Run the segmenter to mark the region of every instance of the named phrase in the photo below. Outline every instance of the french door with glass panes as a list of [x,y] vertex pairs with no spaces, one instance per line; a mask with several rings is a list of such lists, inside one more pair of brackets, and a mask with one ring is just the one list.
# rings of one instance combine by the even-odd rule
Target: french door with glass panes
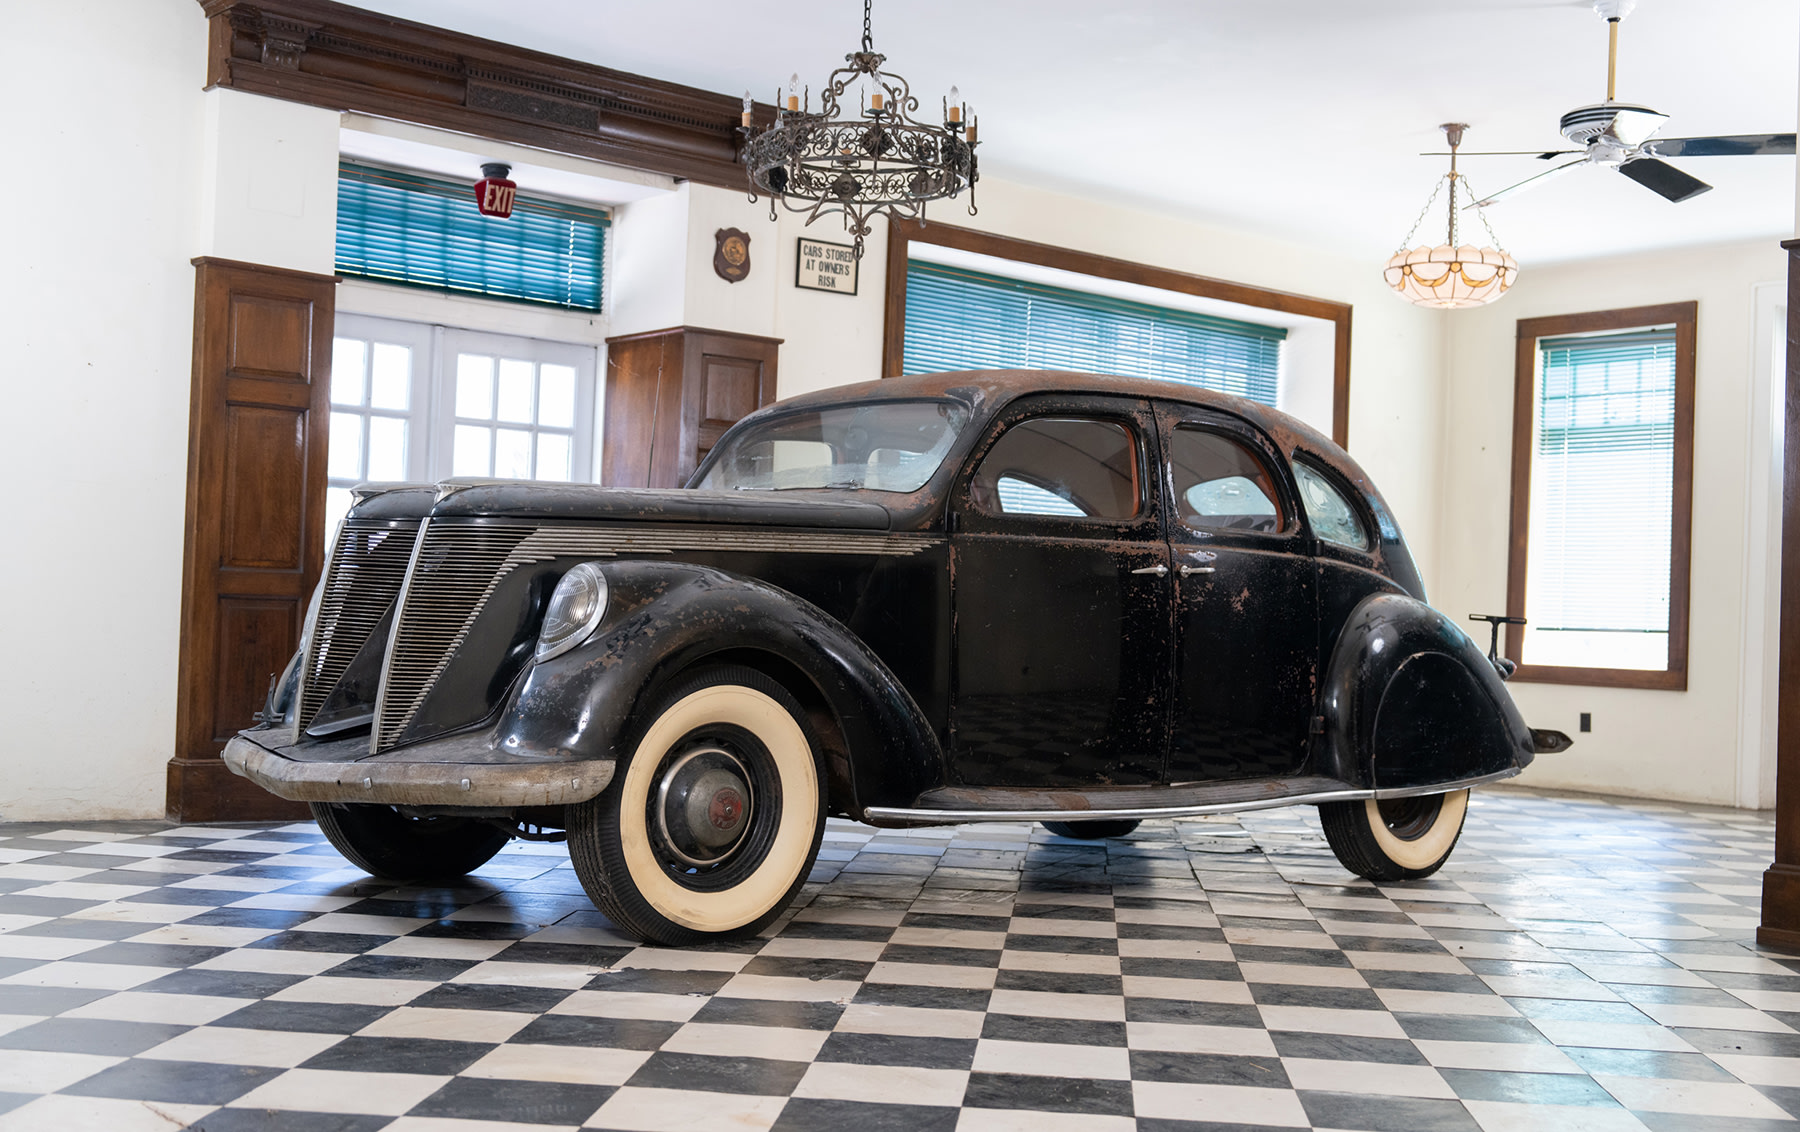
[[438,449],[446,458],[433,461],[437,476],[590,482],[594,479],[592,437],[595,348],[460,330],[443,329],[438,353],[444,393],[435,430]]
[[328,538],[350,506],[350,488],[363,481],[431,482],[454,476],[593,482],[596,347],[460,330],[398,320],[339,314],[334,335],[326,527]]

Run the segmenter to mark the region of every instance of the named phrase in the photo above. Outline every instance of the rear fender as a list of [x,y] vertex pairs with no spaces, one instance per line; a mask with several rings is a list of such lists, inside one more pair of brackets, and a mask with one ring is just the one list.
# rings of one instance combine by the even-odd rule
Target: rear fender
[[[801,703],[828,716],[822,728],[833,810],[858,814],[867,805],[907,805],[921,791],[940,784],[943,753],[929,722],[887,666],[847,627],[804,599],[752,578],[693,564],[621,560],[600,564],[608,582],[609,608],[593,638],[567,653],[530,667],[504,711],[498,733],[500,750],[547,751],[573,758],[628,757],[633,744],[632,721],[671,677],[711,658],[762,667],[789,686]],[[809,686],[792,688],[797,674]]]
[[1359,602],[1342,629],[1328,667],[1320,701],[1325,724],[1314,755],[1319,771],[1359,787],[1381,791],[1407,790],[1517,772],[1534,759],[1534,740],[1495,670],[1481,650],[1454,622],[1417,599],[1403,594],[1377,594]]

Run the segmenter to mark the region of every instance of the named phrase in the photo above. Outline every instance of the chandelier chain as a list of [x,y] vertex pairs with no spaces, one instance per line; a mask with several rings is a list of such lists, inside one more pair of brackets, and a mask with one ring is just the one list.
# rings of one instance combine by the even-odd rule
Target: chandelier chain
[[1432,193],[1404,238],[1398,250],[1402,252],[1406,251],[1410,245],[1414,236],[1425,219],[1442,190],[1445,183],[1448,179],[1447,176],[1438,180]]
[[863,52],[873,52],[871,14],[872,0],[864,0],[864,13],[862,43]]
[[[1505,250],[1491,226],[1487,216],[1485,207],[1476,207],[1475,210],[1494,247],[1501,252]],[[1464,173],[1461,178],[1472,201],[1478,201],[1482,199],[1475,190]]]

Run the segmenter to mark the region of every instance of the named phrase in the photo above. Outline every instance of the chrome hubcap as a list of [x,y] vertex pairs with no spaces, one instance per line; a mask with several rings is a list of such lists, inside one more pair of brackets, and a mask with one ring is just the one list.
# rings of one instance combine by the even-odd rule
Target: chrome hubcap
[[669,765],[660,782],[655,814],[661,841],[676,858],[689,865],[699,867],[714,865],[731,857],[741,846],[752,823],[755,802],[748,771],[736,756],[720,747],[706,746],[683,753]]

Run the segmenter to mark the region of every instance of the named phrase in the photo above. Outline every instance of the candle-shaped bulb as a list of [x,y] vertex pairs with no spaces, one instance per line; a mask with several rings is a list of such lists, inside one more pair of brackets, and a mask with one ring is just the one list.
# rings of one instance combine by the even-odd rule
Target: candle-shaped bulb
[[975,144],[977,140],[977,134],[978,120],[971,111],[970,120],[966,127],[965,134],[965,141],[971,145]]
[[960,122],[962,118],[962,108],[960,104],[960,91],[954,84],[950,89],[948,97],[948,104],[947,120],[952,123]]
[[741,124],[745,128],[750,128],[753,123],[753,100],[751,92],[747,89],[744,93],[742,100]]
[[791,76],[788,88],[787,107],[789,111],[796,112],[800,109],[799,98],[799,77],[797,72]]

